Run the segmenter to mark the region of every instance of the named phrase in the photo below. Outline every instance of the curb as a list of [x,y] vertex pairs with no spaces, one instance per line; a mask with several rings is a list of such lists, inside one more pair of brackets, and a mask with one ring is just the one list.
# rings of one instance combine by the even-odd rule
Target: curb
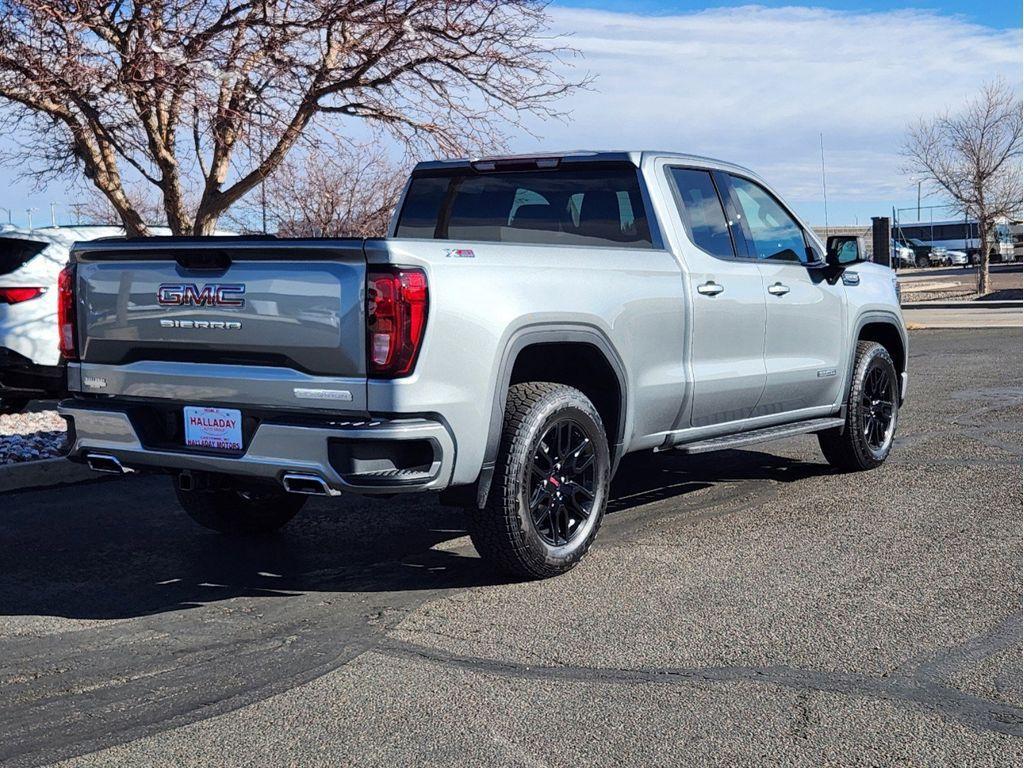
[[1024,300],[998,300],[986,301],[982,300],[966,301],[941,301],[912,302],[901,304],[901,310],[928,309],[1011,309],[1024,307]]
[[99,475],[85,466],[73,463],[65,458],[61,457],[0,466],[0,494],[7,492],[32,488],[51,487],[78,483],[97,479]]

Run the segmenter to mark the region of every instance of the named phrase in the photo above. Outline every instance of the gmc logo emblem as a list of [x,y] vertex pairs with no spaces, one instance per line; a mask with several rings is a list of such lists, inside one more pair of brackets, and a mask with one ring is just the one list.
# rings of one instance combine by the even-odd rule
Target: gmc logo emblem
[[200,287],[195,284],[161,284],[157,291],[157,300],[159,305],[164,306],[228,307],[235,308],[241,308],[245,306],[245,284],[207,284]]

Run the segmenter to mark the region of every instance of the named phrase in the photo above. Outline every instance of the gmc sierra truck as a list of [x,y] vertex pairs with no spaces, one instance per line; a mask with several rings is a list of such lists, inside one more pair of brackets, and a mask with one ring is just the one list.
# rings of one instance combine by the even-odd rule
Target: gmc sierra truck
[[827,462],[846,471],[876,468],[889,455],[907,385],[907,339],[892,270],[863,260],[858,239],[837,236],[825,246],[762,179],[742,167],[701,157],[654,152],[580,153],[420,163],[412,173],[385,239],[165,238],[79,243],[59,281],[59,331],[71,395],[59,407],[70,427],[70,457],[102,472],[167,472],[183,508],[198,522],[217,531],[248,534],[276,530],[295,515],[309,496],[442,491],[442,502],[464,506],[471,538],[482,557],[521,577],[543,578],[567,571],[586,553],[600,527],[616,465],[627,452],[671,449],[697,453],[815,432]]

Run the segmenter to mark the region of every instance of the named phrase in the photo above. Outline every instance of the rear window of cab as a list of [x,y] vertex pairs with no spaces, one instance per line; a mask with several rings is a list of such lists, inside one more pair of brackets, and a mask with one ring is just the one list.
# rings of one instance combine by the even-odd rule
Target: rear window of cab
[[627,163],[595,167],[485,172],[469,169],[413,174],[396,227],[396,236],[400,238],[631,248],[652,248],[652,238],[636,167]]

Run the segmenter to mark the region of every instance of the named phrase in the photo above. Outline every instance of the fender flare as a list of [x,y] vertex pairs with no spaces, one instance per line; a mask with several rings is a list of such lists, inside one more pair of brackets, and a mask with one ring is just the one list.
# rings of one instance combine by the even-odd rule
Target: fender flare
[[847,385],[843,394],[843,414],[848,403],[850,387],[850,378],[853,374],[856,355],[857,342],[864,327],[870,324],[887,324],[893,326],[900,337],[904,352],[904,358],[902,362],[902,369],[906,371],[909,364],[909,346],[905,327],[899,316],[894,313],[882,310],[867,310],[858,316],[854,326],[852,337],[853,342],[851,346],[846,373]]
[[516,359],[524,349],[538,344],[555,343],[574,343],[587,344],[596,348],[606,360],[618,380],[620,402],[616,444],[611,446],[612,470],[613,475],[623,452],[625,429],[627,423],[628,397],[626,367],[610,339],[596,326],[580,323],[540,323],[520,327],[512,333],[504,345],[499,364],[483,461],[477,485],[476,503],[481,509],[485,504],[491,487],[502,429],[507,394]]

